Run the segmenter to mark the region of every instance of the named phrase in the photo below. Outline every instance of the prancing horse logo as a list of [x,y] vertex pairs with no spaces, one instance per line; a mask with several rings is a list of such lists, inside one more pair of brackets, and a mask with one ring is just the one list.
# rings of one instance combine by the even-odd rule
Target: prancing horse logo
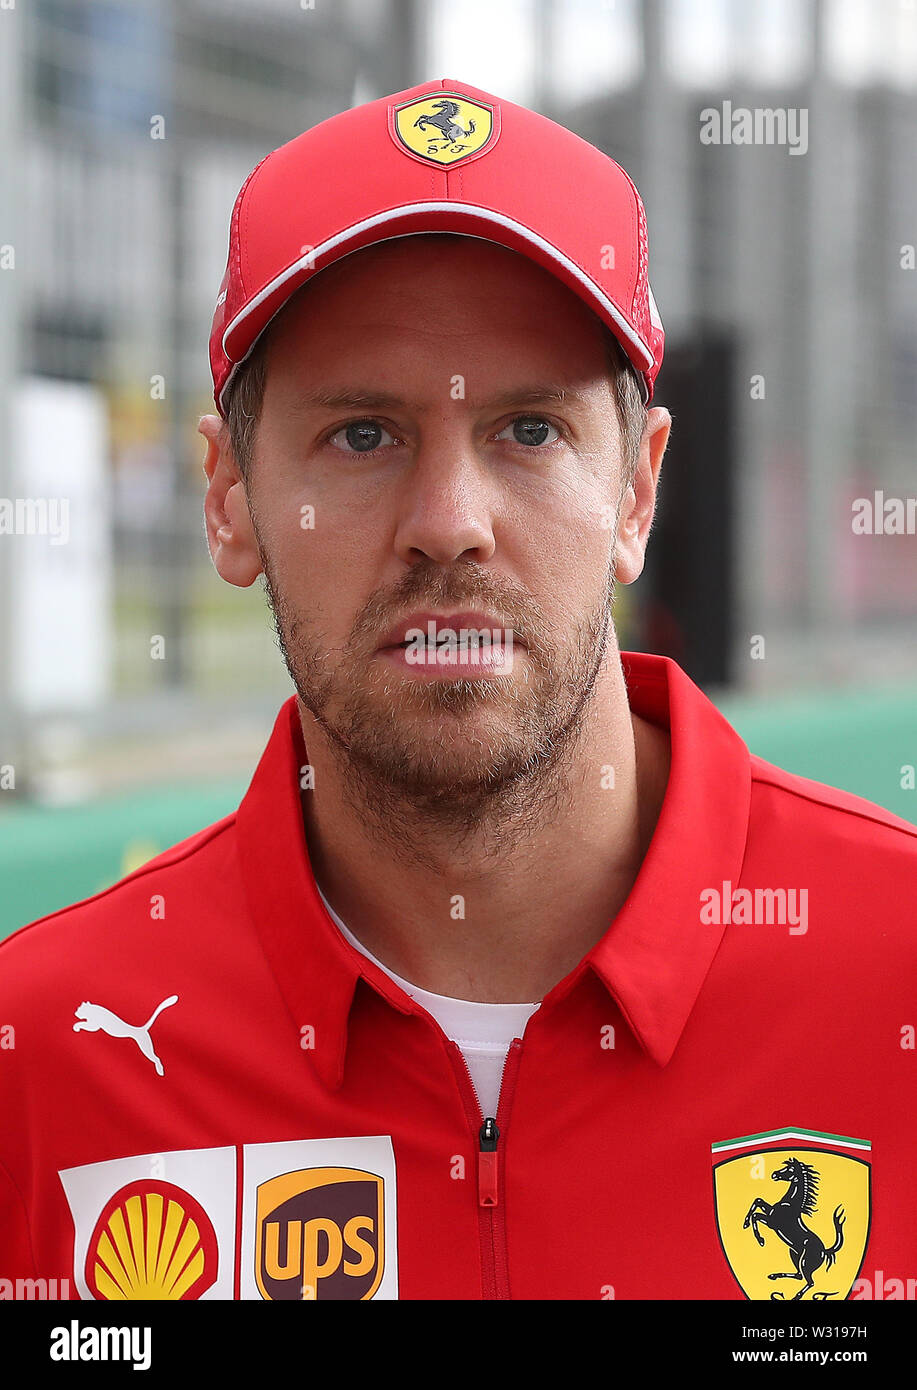
[[[767,1275],[770,1280],[786,1279],[805,1280],[804,1286],[793,1296],[793,1301],[801,1299],[808,1290],[814,1287],[814,1276],[823,1264],[830,1269],[843,1245],[844,1208],[839,1205],[833,1213],[835,1243],[827,1248],[817,1234],[808,1227],[802,1218],[816,1210],[819,1175],[817,1168],[792,1156],[770,1175],[773,1181],[790,1183],[783,1198],[771,1205],[759,1197],[754,1199],[742,1225],[746,1229],[750,1226],[760,1247],[766,1245],[758,1225],[769,1226],[789,1248],[795,1272],[774,1272]],[[823,1300],[838,1294],[818,1291],[812,1295],[813,1300]],[[782,1301],[783,1294],[776,1290],[770,1298]]]
[[459,102],[447,99],[442,99],[433,103],[434,110],[440,113],[435,115],[424,113],[414,121],[414,128],[424,130],[429,124],[440,130],[440,138],[449,143],[454,143],[461,137],[466,138],[474,133],[476,128],[474,120],[470,119],[468,128],[464,129],[454,120],[459,111]]
[[[845,1300],[851,1296],[864,1261],[871,1226],[871,1141],[792,1125],[716,1142],[711,1145],[716,1229],[725,1258],[746,1299],[780,1301]],[[818,1204],[819,1187],[830,1199],[822,1212]],[[790,1293],[784,1293],[786,1279],[793,1281]]]
[[499,109],[498,104],[471,99],[459,92],[448,92],[438,89],[423,97],[389,108],[389,131],[396,144],[402,151],[423,162],[448,167],[480,157],[493,147],[500,132]]

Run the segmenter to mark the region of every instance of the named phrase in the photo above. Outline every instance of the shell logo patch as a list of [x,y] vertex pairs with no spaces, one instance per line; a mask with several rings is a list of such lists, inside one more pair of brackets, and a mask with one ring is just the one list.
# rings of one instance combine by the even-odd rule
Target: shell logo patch
[[182,1188],[161,1181],[149,1180],[127,1184],[109,1200],[99,1217],[89,1243],[85,1268],[85,1280],[94,1297],[103,1300],[194,1300],[216,1281],[218,1269],[218,1248],[214,1228],[202,1206]]
[[74,1277],[81,1300],[167,1300],[232,1299],[236,1212],[236,1150],[230,1147],[142,1154],[100,1161],[58,1172],[74,1222]]
[[436,91],[423,98],[389,108],[389,131],[392,138],[402,151],[423,162],[443,166],[450,166],[479,157],[491,149],[499,136],[499,110],[495,106],[472,100],[457,92]]
[[869,1235],[871,1207],[871,1144],[867,1141],[790,1127],[712,1144],[716,1223],[722,1248],[735,1278],[748,1299],[780,1301],[847,1300],[861,1269]]

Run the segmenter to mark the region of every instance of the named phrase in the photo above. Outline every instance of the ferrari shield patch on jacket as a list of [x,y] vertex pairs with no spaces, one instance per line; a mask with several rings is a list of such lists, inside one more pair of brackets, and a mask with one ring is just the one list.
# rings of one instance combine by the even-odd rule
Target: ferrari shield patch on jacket
[[755,1300],[847,1300],[860,1271],[869,1237],[871,1192],[870,1142],[795,1127],[713,1143],[715,1217],[722,1247],[733,1274],[748,1299]]

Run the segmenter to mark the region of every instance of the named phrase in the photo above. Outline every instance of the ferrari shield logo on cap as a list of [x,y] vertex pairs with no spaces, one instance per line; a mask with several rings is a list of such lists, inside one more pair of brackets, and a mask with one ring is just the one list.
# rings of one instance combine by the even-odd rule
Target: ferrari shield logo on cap
[[390,134],[404,152],[422,161],[442,166],[450,166],[484,154],[492,147],[499,135],[499,116],[496,106],[471,100],[456,92],[436,91],[423,98],[389,108]]
[[846,1300],[862,1266],[869,1234],[871,1193],[870,1142],[791,1127],[712,1144],[716,1220],[721,1244],[730,1268],[746,1297],[752,1300],[797,1301]]
[[322,1167],[281,1174],[257,1186],[255,1278],[262,1297],[268,1300],[371,1300],[382,1279],[385,1252],[383,1179],[377,1174],[350,1168]]

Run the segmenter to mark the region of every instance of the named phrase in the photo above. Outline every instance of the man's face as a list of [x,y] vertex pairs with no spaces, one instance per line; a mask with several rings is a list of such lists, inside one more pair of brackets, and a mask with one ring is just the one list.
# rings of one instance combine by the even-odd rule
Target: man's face
[[[270,328],[265,396],[246,493],[284,655],[300,697],[354,776],[426,801],[431,810],[451,799],[468,810],[527,774],[557,762],[578,731],[608,642],[614,569],[614,519],[623,486],[622,441],[600,323],[565,286],[523,257],[482,240],[411,237],[370,247],[332,266],[295,297]],[[502,672],[464,664],[411,664],[387,643],[392,627],[416,614],[436,614],[437,631],[460,612],[483,615],[482,627],[512,630],[512,665]],[[565,399],[544,397],[556,387],[567,392]]]

